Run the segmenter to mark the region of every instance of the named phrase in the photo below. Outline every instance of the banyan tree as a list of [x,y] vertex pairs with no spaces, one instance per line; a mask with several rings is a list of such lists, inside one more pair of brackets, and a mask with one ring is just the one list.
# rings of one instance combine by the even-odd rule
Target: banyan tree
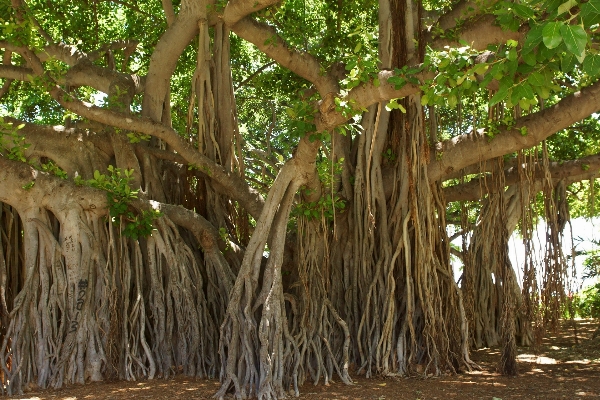
[[[600,169],[600,129],[596,114],[600,109],[599,0],[578,1],[318,0],[45,1],[3,0],[0,4],[0,303],[0,392],[5,393],[111,379],[160,379],[180,373],[222,381],[216,397],[275,399],[298,394],[302,384],[339,380],[352,385],[354,375],[432,376],[478,368],[468,356],[472,348],[500,345],[503,373],[516,373],[515,344],[535,345],[560,317],[570,274],[565,232],[574,193],[581,205]],[[507,240],[516,231],[528,250],[522,265],[511,265]],[[533,226],[544,218],[548,235],[542,251],[533,251]],[[460,276],[456,275],[450,255],[460,258]],[[450,243],[462,236],[462,247]]]

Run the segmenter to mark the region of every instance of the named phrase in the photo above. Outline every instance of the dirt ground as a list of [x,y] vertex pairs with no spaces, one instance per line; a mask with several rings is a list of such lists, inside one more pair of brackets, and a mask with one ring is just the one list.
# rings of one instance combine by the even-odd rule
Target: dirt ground
[[[354,386],[348,386],[336,382],[328,386],[307,384],[302,387],[300,399],[324,400],[329,399],[371,399],[375,400],[392,399],[422,400],[455,398],[460,399],[488,399],[492,400],[523,399],[600,399],[600,337],[591,340],[592,334],[599,326],[596,322],[588,320],[576,320],[578,343],[576,344],[572,322],[565,322],[556,336],[551,334],[546,338],[539,354],[535,355],[527,348],[519,348],[519,377],[510,378],[501,376],[496,371],[499,355],[498,349],[485,349],[473,352],[472,358],[482,370],[457,375],[425,379],[409,378],[365,379],[363,375],[356,377]],[[81,386],[72,386],[59,390],[48,390],[28,393],[13,398],[35,400],[126,399],[212,399],[219,385],[218,381],[194,379],[180,376],[172,380],[160,380],[133,382],[94,383]]]

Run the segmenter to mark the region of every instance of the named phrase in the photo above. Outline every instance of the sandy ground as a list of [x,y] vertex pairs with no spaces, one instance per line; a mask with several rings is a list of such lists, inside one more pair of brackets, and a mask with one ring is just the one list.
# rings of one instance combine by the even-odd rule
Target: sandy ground
[[[416,400],[457,398],[455,399],[488,399],[492,400],[523,399],[600,399],[600,337],[591,340],[592,334],[599,326],[596,322],[588,320],[577,320],[577,344],[572,324],[566,321],[559,332],[546,338],[539,354],[533,354],[529,348],[519,348],[519,376],[511,378],[499,375],[496,371],[499,355],[498,349],[484,349],[472,353],[472,358],[482,370],[436,378],[379,378],[367,379],[363,376],[354,377],[355,385],[349,386],[336,382],[328,386],[307,384],[302,387],[299,399],[323,400],[328,399],[407,399]],[[196,379],[179,376],[174,379],[133,382],[123,381],[72,386],[57,390],[31,392],[12,398],[33,400],[128,399],[211,399],[219,386],[218,381]]]

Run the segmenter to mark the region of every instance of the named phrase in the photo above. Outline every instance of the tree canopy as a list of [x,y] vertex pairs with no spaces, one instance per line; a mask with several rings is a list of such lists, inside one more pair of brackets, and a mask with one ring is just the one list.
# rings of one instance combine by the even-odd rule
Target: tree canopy
[[[600,165],[600,28],[600,0],[445,1],[433,0],[287,0],[75,1],[3,0],[0,4],[0,206],[1,390],[13,394],[36,385],[44,387],[109,379],[165,378],[177,373],[221,379],[220,399],[232,391],[237,398],[279,399],[298,392],[302,383],[339,380],[352,385],[352,375],[436,375],[477,368],[468,356],[472,348],[502,344],[502,372],[516,374],[516,343],[538,345],[546,330],[556,326],[568,287],[569,261],[562,249],[563,230],[571,215],[594,215]],[[507,245],[510,234],[518,229],[528,250],[523,265],[510,265]],[[533,227],[540,217],[548,222],[546,246],[539,254],[532,250]],[[462,276],[453,276],[451,253],[462,259]],[[463,248],[451,247],[451,240],[462,235]],[[524,273],[521,286],[516,280],[516,270]]]

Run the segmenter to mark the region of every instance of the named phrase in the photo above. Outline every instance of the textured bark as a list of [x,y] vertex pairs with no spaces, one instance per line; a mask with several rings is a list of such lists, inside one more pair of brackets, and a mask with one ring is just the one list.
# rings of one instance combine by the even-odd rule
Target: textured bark
[[[0,40],[4,52],[0,75],[9,91],[11,80],[31,82],[45,78],[58,105],[86,120],[61,126],[45,126],[4,118],[1,133],[20,134],[30,146],[22,152],[28,164],[0,155],[0,381],[10,396],[27,389],[107,379],[169,378],[177,373],[222,379],[218,397],[278,399],[297,394],[305,381],[331,383],[335,378],[352,385],[351,374],[429,377],[477,367],[469,359],[469,347],[503,343],[505,374],[514,371],[514,343],[531,341],[530,321],[534,321],[534,337],[556,320],[559,303],[552,294],[564,289],[564,256],[560,252],[561,231],[568,217],[564,199],[564,184],[570,179],[588,179],[599,170],[597,155],[558,166],[532,159],[516,162],[512,170],[494,170],[492,190],[484,190],[487,168],[473,165],[540,143],[543,139],[598,110],[600,83],[596,83],[542,111],[516,119],[516,125],[491,139],[478,133],[460,136],[439,146],[435,109],[422,109],[419,85],[409,83],[398,89],[388,82],[394,68],[423,65],[425,45],[438,47],[448,43],[425,32],[421,4],[410,0],[379,1],[380,72],[346,93],[340,91],[340,64],[327,71],[315,55],[287,46],[284,33],[250,15],[277,2],[232,0],[220,12],[211,2],[183,0],[177,14],[170,0],[161,2],[168,26],[153,50],[146,77],[129,73],[127,59],[138,45],[133,41],[108,43],[86,54],[75,46],[56,43],[38,27],[47,44],[38,52]],[[306,80],[320,99],[314,103],[316,131],[330,134],[331,145],[301,137],[292,157],[277,166],[266,200],[248,183],[230,62],[229,32],[250,43],[275,63]],[[520,219],[531,229],[531,199],[540,187],[546,192],[546,217],[552,222],[543,281],[528,283],[539,299],[520,292],[506,253],[506,240]],[[523,37],[526,32],[503,32],[488,13],[493,0],[482,4],[462,1],[438,21],[441,29],[457,29],[456,35],[478,48]],[[450,264],[450,246],[446,231],[446,201],[483,198],[481,222],[475,227],[464,226],[465,273],[459,289]],[[140,197],[127,204],[132,214],[111,218],[106,193],[73,183],[73,176],[90,179],[110,166],[136,170],[130,184]],[[186,132],[175,131],[171,119],[171,80],[180,56],[197,37],[196,67],[191,80]],[[319,217],[294,214],[296,232],[288,229],[293,206],[328,198],[342,200],[347,208],[323,211]],[[349,120],[336,106],[336,97],[364,111],[361,131],[344,137],[335,129]],[[124,235],[123,226],[151,210],[161,210],[150,236],[134,239]],[[71,86],[88,86],[108,95],[106,108],[75,99]],[[316,160],[322,150],[334,165],[344,159],[342,172],[332,170],[328,185],[320,181]],[[442,190],[440,180],[456,178],[463,167],[483,174],[480,179]],[[68,71],[56,80],[44,70],[52,59],[63,61]],[[68,173],[66,181],[38,170],[51,161]],[[407,113],[386,111],[386,102],[397,97]],[[152,136],[148,143],[129,143],[127,132]],[[122,68],[115,67],[110,52],[123,50]],[[144,96],[138,115],[130,107],[136,93]],[[270,143],[266,152],[254,151],[253,155],[269,163]],[[435,75],[424,71],[414,77],[422,82]],[[539,267],[528,258],[528,278]],[[99,57],[111,58],[108,68],[100,66]],[[2,152],[13,150],[15,143],[2,143]],[[534,311],[538,299],[544,307],[537,315]],[[525,137],[515,128],[527,127]]]

